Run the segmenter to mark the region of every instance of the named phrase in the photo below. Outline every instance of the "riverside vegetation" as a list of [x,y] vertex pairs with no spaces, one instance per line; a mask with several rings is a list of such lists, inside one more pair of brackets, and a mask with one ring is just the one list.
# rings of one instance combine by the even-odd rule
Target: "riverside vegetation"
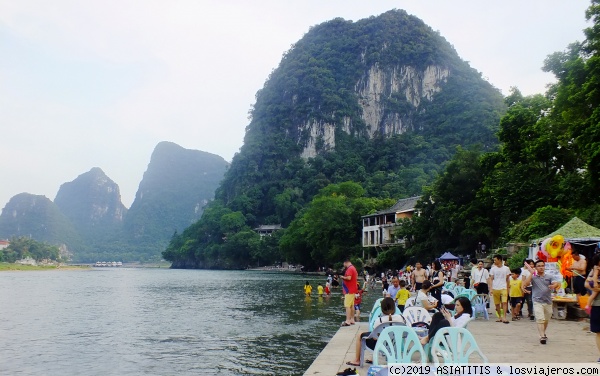
[[[509,240],[528,241],[556,229],[574,214],[592,225],[600,226],[600,1],[593,0],[585,15],[593,24],[585,30],[586,39],[547,57],[543,69],[554,74],[557,80],[544,94],[524,96],[514,87],[505,99],[462,60],[441,36],[404,11],[394,11],[354,23],[338,19],[314,27],[288,51],[257,95],[244,143],[202,218],[180,234],[175,234],[163,254],[175,267],[228,268],[286,260],[319,267],[339,261],[342,254],[360,255],[360,216],[390,205],[390,199],[423,194],[417,208],[420,214],[400,227],[407,244],[377,254],[377,260],[383,265],[397,265],[411,255],[427,258],[447,249],[469,254],[480,240],[493,245]],[[430,101],[422,100],[416,107],[397,91],[385,99],[384,113],[402,116],[410,126],[400,133],[375,132],[372,137],[365,136],[364,129],[384,124],[365,124],[355,84],[372,68],[398,70],[403,63],[423,68],[431,64],[447,67],[450,73]],[[316,155],[303,159],[301,154],[309,133],[300,125],[320,122],[335,124],[335,146],[322,133],[314,138]],[[262,239],[251,228],[261,224],[281,223],[285,229]]]

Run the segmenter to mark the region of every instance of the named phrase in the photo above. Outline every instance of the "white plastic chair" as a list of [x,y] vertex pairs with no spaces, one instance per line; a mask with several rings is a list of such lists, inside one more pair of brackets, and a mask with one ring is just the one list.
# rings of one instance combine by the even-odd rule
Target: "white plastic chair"
[[408,326],[412,326],[416,323],[424,323],[428,326],[430,325],[432,318],[429,312],[425,308],[412,306],[413,307],[406,307],[402,314]]
[[466,328],[446,327],[438,330],[435,336],[431,341],[431,356],[436,369],[440,364],[440,357],[443,364],[468,364],[472,355],[478,355],[481,359],[483,363],[488,363],[487,357],[483,354],[471,333]]
[[473,317],[475,318],[479,315],[483,316],[487,320],[489,320],[489,315],[487,309],[487,305],[489,301],[489,296],[486,294],[479,294],[474,296],[471,300],[472,307],[473,313]]
[[386,328],[381,332],[374,350],[373,361],[374,366],[380,365],[379,359],[381,354],[385,358],[387,364],[394,363],[412,363],[414,354],[418,355],[418,361],[422,364],[426,364],[426,355],[419,338],[414,329],[406,326],[391,326]]

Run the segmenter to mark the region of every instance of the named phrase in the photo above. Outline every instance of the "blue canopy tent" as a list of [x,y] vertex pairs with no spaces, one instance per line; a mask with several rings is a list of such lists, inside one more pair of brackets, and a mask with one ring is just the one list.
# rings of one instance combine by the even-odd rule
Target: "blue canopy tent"
[[459,257],[454,256],[454,255],[449,252],[445,252],[440,258],[439,256],[439,260],[459,260]]

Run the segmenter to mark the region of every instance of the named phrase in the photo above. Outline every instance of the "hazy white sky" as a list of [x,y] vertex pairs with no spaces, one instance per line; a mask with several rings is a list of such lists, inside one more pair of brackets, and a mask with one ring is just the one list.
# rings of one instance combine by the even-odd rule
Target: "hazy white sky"
[[511,86],[518,86],[524,94],[543,93],[552,76],[541,71],[544,58],[552,52],[564,50],[569,43],[583,40],[584,14],[590,0],[505,0],[499,1],[463,0],[306,0],[300,1],[268,0],[138,0],[88,0],[84,1],[0,0],[0,209],[13,196],[22,192],[45,195],[53,200],[60,185],[97,166],[120,186],[124,204],[129,208],[155,145],[162,140],[172,141],[186,148],[203,150],[220,155],[229,161],[242,145],[249,110],[255,95],[287,49],[314,25],[336,17],[357,20],[397,8],[419,17],[453,44],[459,54],[506,95]]

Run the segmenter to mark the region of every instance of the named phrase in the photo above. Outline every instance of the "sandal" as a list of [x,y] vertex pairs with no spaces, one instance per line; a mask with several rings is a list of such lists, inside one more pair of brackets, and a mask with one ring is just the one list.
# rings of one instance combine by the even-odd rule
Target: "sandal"
[[542,344],[546,344],[547,338],[545,337],[541,337],[540,339],[540,343]]
[[341,327],[347,327],[351,325],[352,324],[345,323],[347,322],[342,322]]
[[504,324],[509,324],[509,321],[503,321]]
[[349,362],[346,362],[346,365],[358,367],[361,365],[357,362],[357,363],[351,361],[347,361]]

